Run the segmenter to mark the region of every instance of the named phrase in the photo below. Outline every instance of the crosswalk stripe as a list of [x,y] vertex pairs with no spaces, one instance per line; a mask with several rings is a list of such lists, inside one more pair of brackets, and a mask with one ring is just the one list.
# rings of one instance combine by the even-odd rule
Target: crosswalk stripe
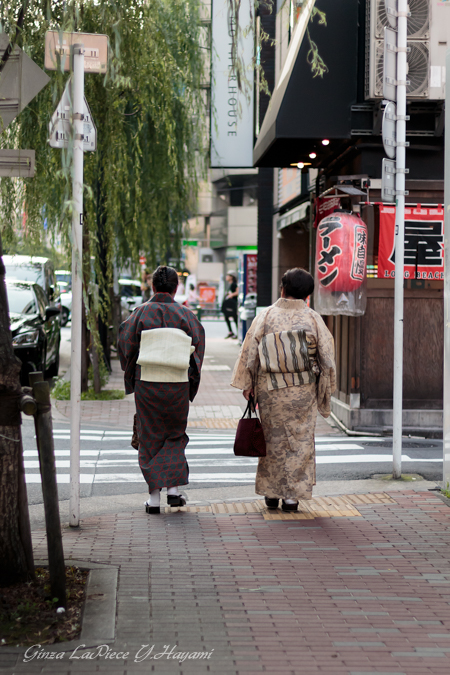
[[[318,464],[335,464],[358,463],[374,463],[392,461],[392,454],[376,455],[369,454],[367,455],[358,455],[324,456],[319,456],[315,459]],[[442,458],[412,458],[407,455],[402,455],[401,460],[407,462],[442,462]]]
[[[80,484],[105,483],[125,483],[136,482],[146,484],[141,473],[128,473],[80,474]],[[255,478],[255,473],[242,473],[236,474],[232,473],[218,474],[208,474],[200,473],[198,474],[190,474],[189,479],[191,483],[195,482],[222,483],[230,482],[235,483],[244,483],[253,482]],[[31,474],[26,473],[26,482],[30,484],[41,483],[41,478],[39,473]],[[70,484],[70,474],[63,474],[57,473],[57,484]]]
[[[391,457],[388,455],[349,455],[345,456],[321,456],[317,457],[317,464],[337,464],[360,463],[384,463],[390,461]],[[189,459],[190,466],[201,467],[216,467],[225,466],[236,467],[246,465],[256,465],[258,460],[255,458],[233,457],[229,459],[217,460],[213,463],[204,459]],[[137,459],[105,459],[81,460],[79,465],[83,468],[96,468],[116,466],[138,466]],[[442,459],[436,458],[429,459],[421,458],[411,458],[406,455],[402,455],[402,461],[407,462],[442,462]],[[25,469],[39,469],[39,460],[24,460]],[[56,468],[70,468],[70,459],[66,460],[55,459]]]

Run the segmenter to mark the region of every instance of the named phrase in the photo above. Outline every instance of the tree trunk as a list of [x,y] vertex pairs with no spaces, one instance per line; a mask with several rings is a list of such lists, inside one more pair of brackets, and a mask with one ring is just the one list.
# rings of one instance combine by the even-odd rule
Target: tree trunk
[[2,258],[2,245],[0,232],[0,577],[2,585],[8,585],[34,577],[34,571],[27,499],[24,480],[22,446],[20,427],[21,422],[20,407],[20,397],[22,392],[19,380],[21,364],[13,352],[9,320],[8,304],[5,281],[5,270]]
[[90,333],[88,329],[86,317],[86,311],[85,304],[83,298],[82,305],[82,342],[81,365],[81,392],[86,392],[88,389],[88,378],[89,356]]
[[105,305],[108,309],[108,317],[104,320],[101,313],[99,313],[98,322],[98,332],[103,354],[103,358],[109,372],[111,372],[111,362],[109,326],[111,311],[109,303],[109,297],[105,289],[107,277],[107,257],[108,253],[106,225],[105,201],[102,189],[102,170],[98,176],[97,187],[97,230],[99,259],[100,275],[102,278],[98,279],[99,293],[99,303],[104,312]]
[[[90,364],[89,353],[90,342],[91,338],[87,323],[86,312],[90,310],[85,306],[84,296],[89,297],[90,269],[90,255],[89,234],[84,226],[83,231],[82,247],[83,251],[82,255],[83,263],[82,267],[83,271],[83,287],[82,312],[82,347],[81,370],[81,392],[86,392],[88,389],[88,369]],[[86,222],[86,215],[84,212],[83,220]]]
[[100,393],[101,389],[101,383],[99,361],[99,351],[94,338],[91,346],[92,359],[93,375],[93,384],[94,390],[96,394]]

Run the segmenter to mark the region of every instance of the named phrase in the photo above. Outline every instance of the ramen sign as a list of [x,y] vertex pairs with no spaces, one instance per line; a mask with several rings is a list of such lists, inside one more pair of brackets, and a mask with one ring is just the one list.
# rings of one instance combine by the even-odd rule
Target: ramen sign
[[361,286],[365,278],[367,258],[367,226],[357,215],[342,211],[335,212],[321,220],[317,229],[316,264],[316,272],[317,278],[323,290],[345,293],[353,291]]

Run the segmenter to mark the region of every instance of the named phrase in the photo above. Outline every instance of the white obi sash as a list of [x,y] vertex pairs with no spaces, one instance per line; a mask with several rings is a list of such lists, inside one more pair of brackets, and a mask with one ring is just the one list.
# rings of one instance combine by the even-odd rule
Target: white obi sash
[[137,362],[141,367],[141,380],[151,382],[188,382],[188,372],[190,356],[195,350],[192,344],[192,339],[184,331],[174,328],[158,328],[142,331],[139,354]]

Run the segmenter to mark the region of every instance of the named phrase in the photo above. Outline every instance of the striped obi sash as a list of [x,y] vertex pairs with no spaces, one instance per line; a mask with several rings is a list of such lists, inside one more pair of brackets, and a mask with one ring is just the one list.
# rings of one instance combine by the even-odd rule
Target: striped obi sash
[[266,334],[262,338],[258,348],[261,368],[267,375],[267,385],[269,390],[314,383],[320,372],[316,359],[317,345],[314,337],[303,330],[292,330]]

